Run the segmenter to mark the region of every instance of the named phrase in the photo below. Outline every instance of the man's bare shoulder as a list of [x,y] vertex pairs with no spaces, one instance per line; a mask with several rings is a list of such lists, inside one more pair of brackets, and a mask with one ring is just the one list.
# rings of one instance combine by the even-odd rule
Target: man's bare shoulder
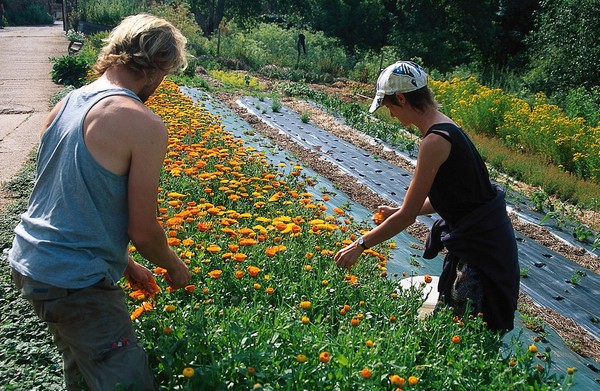
[[86,122],[104,127],[126,130],[129,133],[143,132],[147,135],[157,132],[161,133],[165,133],[165,126],[160,117],[147,108],[144,104],[137,100],[127,96],[111,96],[99,101],[89,113]]

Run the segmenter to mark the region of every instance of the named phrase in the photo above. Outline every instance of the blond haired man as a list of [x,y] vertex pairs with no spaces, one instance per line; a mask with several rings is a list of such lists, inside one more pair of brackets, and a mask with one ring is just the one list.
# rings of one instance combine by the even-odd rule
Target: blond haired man
[[186,265],[168,245],[164,231],[156,219],[159,174],[167,145],[167,130],[159,117],[142,104],[155,90],[167,74],[186,64],[185,37],[169,22],[145,13],[125,18],[110,34],[95,66],[100,78],[90,84],[72,92],[53,108],[45,124],[37,157],[36,180],[27,211],[22,215],[9,256],[15,285],[32,304],[37,315],[46,322],[63,357],[65,381],[67,390],[81,389],[83,385],[92,390],[132,389],[143,390],[157,389],[145,355],[134,334],[123,292],[116,282],[124,275],[150,289],[151,272],[127,256],[130,240],[144,258],[168,271],[170,285],[176,289],[187,285],[191,275]]

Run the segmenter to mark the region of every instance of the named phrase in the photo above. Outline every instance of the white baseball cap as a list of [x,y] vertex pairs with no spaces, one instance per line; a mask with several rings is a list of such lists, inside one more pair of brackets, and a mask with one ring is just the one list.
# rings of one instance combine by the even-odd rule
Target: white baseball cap
[[391,95],[397,92],[405,93],[414,91],[423,87],[427,86],[428,81],[428,77],[424,70],[418,65],[409,61],[399,61],[385,68],[380,74],[377,81],[376,94],[368,112],[372,113],[378,109],[382,104],[385,95]]

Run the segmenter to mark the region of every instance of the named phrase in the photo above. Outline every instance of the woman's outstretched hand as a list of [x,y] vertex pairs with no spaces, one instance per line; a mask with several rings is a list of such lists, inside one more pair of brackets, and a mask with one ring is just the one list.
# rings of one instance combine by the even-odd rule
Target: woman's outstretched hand
[[358,259],[361,254],[363,250],[358,244],[357,242],[353,242],[338,252],[334,257],[334,262],[340,267],[344,268],[349,269],[357,263]]

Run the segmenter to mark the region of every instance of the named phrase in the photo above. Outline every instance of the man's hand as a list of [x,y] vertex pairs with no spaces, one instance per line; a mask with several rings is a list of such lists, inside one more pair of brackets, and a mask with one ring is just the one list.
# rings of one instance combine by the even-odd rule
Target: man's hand
[[151,271],[136,262],[130,257],[128,264],[124,272],[124,276],[129,282],[132,287],[136,287],[145,291],[151,294],[156,294],[158,287],[154,279],[154,277]]
[[170,287],[175,290],[181,288],[185,287],[191,279],[191,273],[189,269],[185,263],[181,259],[177,258],[167,270],[167,275],[165,275],[165,278]]

